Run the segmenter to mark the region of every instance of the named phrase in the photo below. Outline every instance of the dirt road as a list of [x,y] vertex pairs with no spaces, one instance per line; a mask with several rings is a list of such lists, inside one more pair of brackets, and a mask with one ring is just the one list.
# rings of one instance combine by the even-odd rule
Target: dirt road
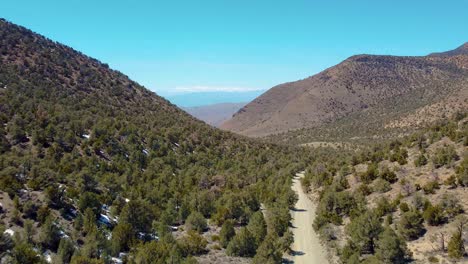
[[316,207],[314,203],[307,197],[302,188],[299,179],[305,175],[299,172],[293,180],[292,188],[298,195],[298,201],[294,210],[291,211],[292,217],[292,230],[294,234],[294,242],[292,246],[293,253],[292,256],[287,256],[286,259],[290,262],[297,264],[325,264],[329,263],[326,257],[326,252],[323,246],[320,244],[318,236],[313,229],[312,225],[314,220]]

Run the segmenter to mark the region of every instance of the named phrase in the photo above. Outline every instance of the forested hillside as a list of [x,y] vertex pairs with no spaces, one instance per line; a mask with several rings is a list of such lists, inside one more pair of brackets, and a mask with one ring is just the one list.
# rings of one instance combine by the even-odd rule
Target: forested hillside
[[288,248],[292,238],[287,229],[290,215],[288,209],[295,202],[295,195],[290,189],[291,176],[299,169],[308,156],[306,152],[257,142],[215,129],[191,117],[165,100],[100,62],[76,51],[4,20],[0,20],[0,232],[0,258],[7,263],[41,263],[45,261],[56,263],[107,263],[123,261],[130,263],[178,263],[243,261],[234,257],[254,257],[256,263],[281,262],[282,252]]
[[468,204],[468,120],[466,114],[457,114],[455,119],[442,121],[430,128],[410,136],[387,143],[360,147],[356,150],[341,150],[326,149],[317,160],[310,165],[302,184],[318,202],[318,208],[314,226],[323,240],[339,257],[342,263],[405,263],[411,261],[418,263],[439,263],[466,262],[468,258],[464,252],[467,246]]

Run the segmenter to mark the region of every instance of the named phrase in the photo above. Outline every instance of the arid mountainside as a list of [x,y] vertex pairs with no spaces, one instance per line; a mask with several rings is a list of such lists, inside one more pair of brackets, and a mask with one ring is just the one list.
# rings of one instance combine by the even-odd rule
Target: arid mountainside
[[467,108],[468,88],[468,43],[452,51],[419,57],[363,55],[352,56],[339,64],[311,77],[298,81],[284,84],[274,87],[247,105],[221,126],[224,129],[229,130],[245,135],[256,137],[281,134],[276,139],[289,141],[294,140],[304,143],[316,140],[343,137],[367,136],[371,137],[385,129],[410,129],[459,110]]
[[182,108],[196,118],[218,128],[222,123],[231,118],[231,116],[244,106],[247,104],[245,103],[222,103],[218,104],[207,105],[192,107],[188,107]]
[[[314,161],[307,170],[302,182],[304,188],[309,191],[311,197],[318,202],[317,211],[313,226],[330,250],[334,251],[343,263],[467,263],[468,257],[464,252],[467,247],[468,203],[468,119],[466,114],[457,114],[455,119],[438,121],[436,125],[422,130],[405,137],[383,144],[362,145],[349,151],[344,149],[335,150],[323,149],[322,158]],[[316,149],[315,153],[320,153],[320,149]]]

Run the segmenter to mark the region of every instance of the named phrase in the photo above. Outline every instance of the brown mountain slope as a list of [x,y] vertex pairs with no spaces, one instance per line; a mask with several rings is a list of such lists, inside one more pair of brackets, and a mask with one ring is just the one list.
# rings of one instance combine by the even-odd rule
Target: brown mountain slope
[[[423,57],[409,57],[361,55],[351,57],[339,64],[311,77],[298,81],[284,84],[274,87],[247,105],[234,115],[232,119],[224,123],[221,127],[245,135],[257,137],[283,133],[287,135],[281,139],[291,137],[291,133],[285,133],[296,129],[294,137],[302,137],[305,141],[310,140],[310,132],[302,129],[324,127],[343,129],[350,133],[351,127],[345,128],[346,119],[356,120],[358,123],[367,122],[374,124],[368,128],[370,132],[386,126],[391,127],[392,123],[425,107],[439,103],[446,107],[446,101],[457,101],[452,103],[458,107],[466,108],[466,103],[468,84],[468,58],[466,44],[450,53],[435,54]],[[363,131],[359,130],[349,134],[349,136],[361,135]]]

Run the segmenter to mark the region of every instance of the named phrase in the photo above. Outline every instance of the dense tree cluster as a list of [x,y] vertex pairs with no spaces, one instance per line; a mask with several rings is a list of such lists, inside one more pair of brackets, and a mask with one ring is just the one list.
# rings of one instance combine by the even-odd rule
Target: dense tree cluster
[[[158,263],[177,259],[191,261],[191,256],[206,252],[206,240],[201,234],[209,228],[207,222],[223,227],[222,243],[232,255],[253,257],[258,249],[268,250],[285,236],[289,219],[288,209],[296,200],[290,188],[292,174],[300,169],[309,156],[307,152],[291,148],[258,142],[215,129],[191,117],[165,100],[103,64],[78,52],[0,19],[0,189],[12,198],[20,199],[23,206],[12,213],[18,225],[31,218],[41,234],[36,238],[32,236],[13,244],[5,242],[1,246],[11,250],[8,257],[20,259],[20,263],[36,262],[37,254],[30,253],[33,247],[54,251],[62,263],[99,263],[123,253],[140,263]],[[170,227],[184,225],[189,232],[181,238],[173,239]],[[32,200],[23,192],[44,194],[45,198]],[[267,210],[269,216],[265,220],[259,210],[262,203]],[[268,234],[273,238],[264,246],[261,238]],[[233,226],[243,226],[238,232],[233,232]]]

